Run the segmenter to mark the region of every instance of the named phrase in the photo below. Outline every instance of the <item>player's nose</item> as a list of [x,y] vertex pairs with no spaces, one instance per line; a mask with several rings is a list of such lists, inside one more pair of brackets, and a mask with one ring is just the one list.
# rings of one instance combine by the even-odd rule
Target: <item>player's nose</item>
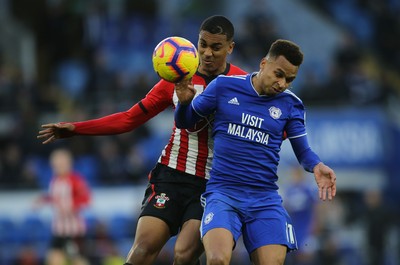
[[210,48],[205,48],[204,51],[204,55],[207,56],[212,56],[213,54],[212,49]]

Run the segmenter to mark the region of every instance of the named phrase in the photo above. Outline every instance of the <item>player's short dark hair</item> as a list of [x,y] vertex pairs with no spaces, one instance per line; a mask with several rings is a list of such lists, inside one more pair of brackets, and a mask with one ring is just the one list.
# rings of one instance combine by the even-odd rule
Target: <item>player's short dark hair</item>
[[296,66],[300,66],[302,64],[303,60],[303,54],[298,45],[288,40],[278,39],[271,46],[268,53],[268,56],[275,57],[275,58],[281,55],[285,57],[290,63]]
[[200,31],[204,30],[205,31],[209,32],[212,34],[221,34],[226,35],[228,41],[229,41],[233,40],[234,34],[234,27],[230,20],[227,18],[223,16],[219,15],[214,15],[204,20],[200,27]]

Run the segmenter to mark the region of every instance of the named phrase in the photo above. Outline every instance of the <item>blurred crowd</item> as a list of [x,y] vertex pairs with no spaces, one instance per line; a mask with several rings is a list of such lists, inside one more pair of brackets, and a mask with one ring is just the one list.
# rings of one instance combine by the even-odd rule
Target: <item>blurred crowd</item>
[[[153,48],[162,38],[173,35],[181,35],[196,43],[198,27],[205,16],[221,13],[228,1],[212,1],[213,10],[202,9],[202,0],[189,1],[175,12],[180,18],[163,16],[163,11],[158,0],[134,1],[121,1],[9,0],[6,5],[8,12],[2,11],[3,21],[20,25],[34,39],[34,75],[25,77],[23,68],[0,47],[0,190],[37,190],[47,187],[51,174],[48,162],[49,153],[57,147],[67,147],[74,153],[76,169],[83,173],[92,187],[115,186],[146,183],[147,174],[157,159],[159,152],[167,141],[169,133],[161,134],[158,125],[149,124],[126,134],[103,137],[78,137],[49,145],[41,145],[36,136],[41,124],[60,121],[75,121],[91,119],[127,109],[143,97],[158,80],[151,67],[151,54]],[[341,41],[329,61],[329,75],[321,79],[317,67],[300,73],[304,81],[295,86],[295,93],[301,97],[307,106],[377,106],[384,109],[390,109],[399,102],[400,90],[400,2],[393,0],[376,1],[370,0],[355,0],[325,1],[309,0],[304,3],[342,29]],[[381,235],[372,234],[380,223],[391,220],[385,209],[375,211],[370,205],[377,204],[368,200],[362,201],[362,194],[343,194],[333,206],[346,213],[334,219],[338,222],[331,222],[326,213],[319,216],[326,217],[325,228],[320,228],[319,236],[328,235],[323,242],[327,250],[319,264],[363,264],[358,260],[340,261],[334,251],[341,235],[325,232],[337,225],[348,225],[348,233],[354,223],[366,221],[372,242],[382,244],[388,239],[375,239]],[[280,15],[255,10],[244,14],[239,22],[235,50],[230,60],[249,71],[257,70],[258,60],[272,41],[278,38],[285,38],[274,23],[274,16]],[[167,115],[161,123],[172,124],[172,119]],[[392,229],[391,222],[385,231]],[[195,9],[190,16],[186,14]]]
[[[374,104],[383,105],[390,104],[389,100],[393,97],[398,97],[400,84],[399,74],[400,60],[400,52],[398,48],[400,44],[400,21],[397,13],[400,9],[400,2],[390,0],[382,1],[360,0],[320,1],[308,0],[312,5],[325,14],[344,30],[343,39],[332,59],[333,64],[331,74],[327,83],[323,84],[325,92],[317,100],[325,104],[327,98],[348,104],[363,106]],[[315,94],[312,89],[307,89],[307,94]]]
[[[76,121],[98,117],[127,109],[143,97],[156,81],[157,77],[151,69],[150,56],[153,47],[164,37],[171,35],[182,35],[196,42],[196,32],[203,17],[199,14],[184,22],[185,28],[179,23],[165,20],[160,14],[159,6],[155,0],[142,3],[131,1],[119,1],[119,9],[113,6],[110,1],[40,1],[34,4],[30,1],[9,1],[10,17],[29,31],[34,38],[36,63],[35,74],[32,78],[24,78],[22,69],[0,49],[0,140],[2,148],[0,159],[0,187],[19,188],[33,188],[43,186],[40,178],[43,173],[43,160],[54,146],[41,146],[35,137],[42,123],[62,121]],[[390,100],[397,99],[400,92],[398,74],[400,67],[398,36],[400,22],[397,15],[400,8],[395,1],[354,1],[309,1],[344,27],[343,39],[331,59],[330,75],[324,79],[318,77],[318,69],[303,71],[305,81],[295,87],[295,91],[303,100],[307,106],[321,105],[326,106],[348,105],[367,106],[376,105],[384,107],[390,104]],[[87,161],[89,156],[99,170],[88,172],[97,185],[107,185],[142,182],[160,148],[160,135],[149,126],[143,126],[131,133],[112,137],[77,137],[68,143],[78,158]],[[258,12],[247,12],[236,28],[245,30],[237,33],[235,52],[231,59],[238,65],[246,65],[249,71],[257,68],[259,55],[265,53],[269,43],[278,38],[284,38],[274,23],[274,14]],[[365,23],[357,28],[358,13],[362,13]],[[350,13],[346,20],[339,15],[344,12]],[[358,36],[357,32],[366,32],[365,25],[369,25],[368,32]],[[145,144],[154,148],[154,152],[148,148],[142,148]]]

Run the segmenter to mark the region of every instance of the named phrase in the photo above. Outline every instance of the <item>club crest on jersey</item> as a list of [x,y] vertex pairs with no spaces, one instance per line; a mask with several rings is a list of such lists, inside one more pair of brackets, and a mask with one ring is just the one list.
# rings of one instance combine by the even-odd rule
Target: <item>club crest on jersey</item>
[[269,112],[271,117],[274,119],[279,119],[281,117],[282,113],[282,111],[278,108],[273,106],[269,108]]
[[211,211],[211,213],[209,213],[205,216],[204,220],[204,224],[206,224],[206,225],[210,223],[212,220],[214,215]]
[[156,203],[153,205],[157,208],[165,208],[165,204],[168,200],[169,202],[169,197],[167,197],[165,193],[161,193],[161,194],[156,196],[155,198],[157,199]]

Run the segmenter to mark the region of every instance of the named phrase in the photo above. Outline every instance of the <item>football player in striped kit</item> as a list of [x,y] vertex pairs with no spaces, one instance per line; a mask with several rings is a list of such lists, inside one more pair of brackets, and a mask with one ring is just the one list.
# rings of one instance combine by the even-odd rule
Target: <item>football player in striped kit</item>
[[[173,126],[172,134],[160,157],[156,166],[149,174],[149,183],[143,200],[142,209],[138,223],[134,243],[128,255],[126,264],[137,265],[152,264],[163,247],[172,236],[178,235],[176,241],[174,249],[174,265],[181,265],[199,264],[199,258],[204,250],[200,240],[199,230],[203,211],[200,202],[200,196],[205,190],[213,155],[210,124],[213,117],[206,117],[190,129],[179,129]],[[113,114],[97,119],[79,122],[55,123],[42,125],[42,129],[37,138],[44,139],[43,143],[50,143],[57,139],[78,135],[108,135],[124,133],[131,131],[143,124],[167,108],[176,106],[178,99],[175,93],[175,84],[160,80],[144,98],[127,111]],[[192,78],[192,83],[198,94],[202,93],[209,83],[220,74],[227,75],[245,74],[244,70],[227,62],[227,57],[234,50],[234,26],[225,16],[215,15],[204,20],[199,30],[198,48],[200,63],[198,70]]]
[[83,251],[85,246],[86,226],[82,212],[85,208],[89,206],[91,199],[91,191],[89,186],[84,177],[73,169],[73,155],[70,150],[63,148],[59,148],[52,151],[49,160],[52,172],[52,177],[50,182],[48,194],[39,197],[35,202],[35,206],[39,206],[45,204],[50,204],[54,212],[52,222],[52,238],[49,250],[46,256],[46,260],[47,264],[63,264],[67,262],[72,262],[85,259]]
[[336,176],[333,170],[322,162],[318,156],[309,147],[305,125],[305,109],[303,103],[294,93],[287,89],[293,81],[303,60],[303,54],[297,45],[287,40],[277,40],[272,44],[268,54],[260,61],[260,70],[251,74],[232,76],[220,76],[213,80],[202,94],[193,99],[196,92],[191,84],[177,86],[176,91],[180,102],[175,111],[175,121],[178,128],[190,128],[195,121],[214,114],[213,132],[214,144],[214,155],[211,176],[201,200],[205,208],[201,226],[201,232],[208,265],[221,264],[229,264],[233,249],[239,237],[243,234],[243,241],[252,261],[256,265],[283,265],[287,252],[298,248],[293,224],[282,204],[282,199],[278,192],[277,179],[277,169],[279,162],[279,154],[285,130],[299,162],[307,172],[313,172],[319,189],[319,198],[332,200],[336,193]]

